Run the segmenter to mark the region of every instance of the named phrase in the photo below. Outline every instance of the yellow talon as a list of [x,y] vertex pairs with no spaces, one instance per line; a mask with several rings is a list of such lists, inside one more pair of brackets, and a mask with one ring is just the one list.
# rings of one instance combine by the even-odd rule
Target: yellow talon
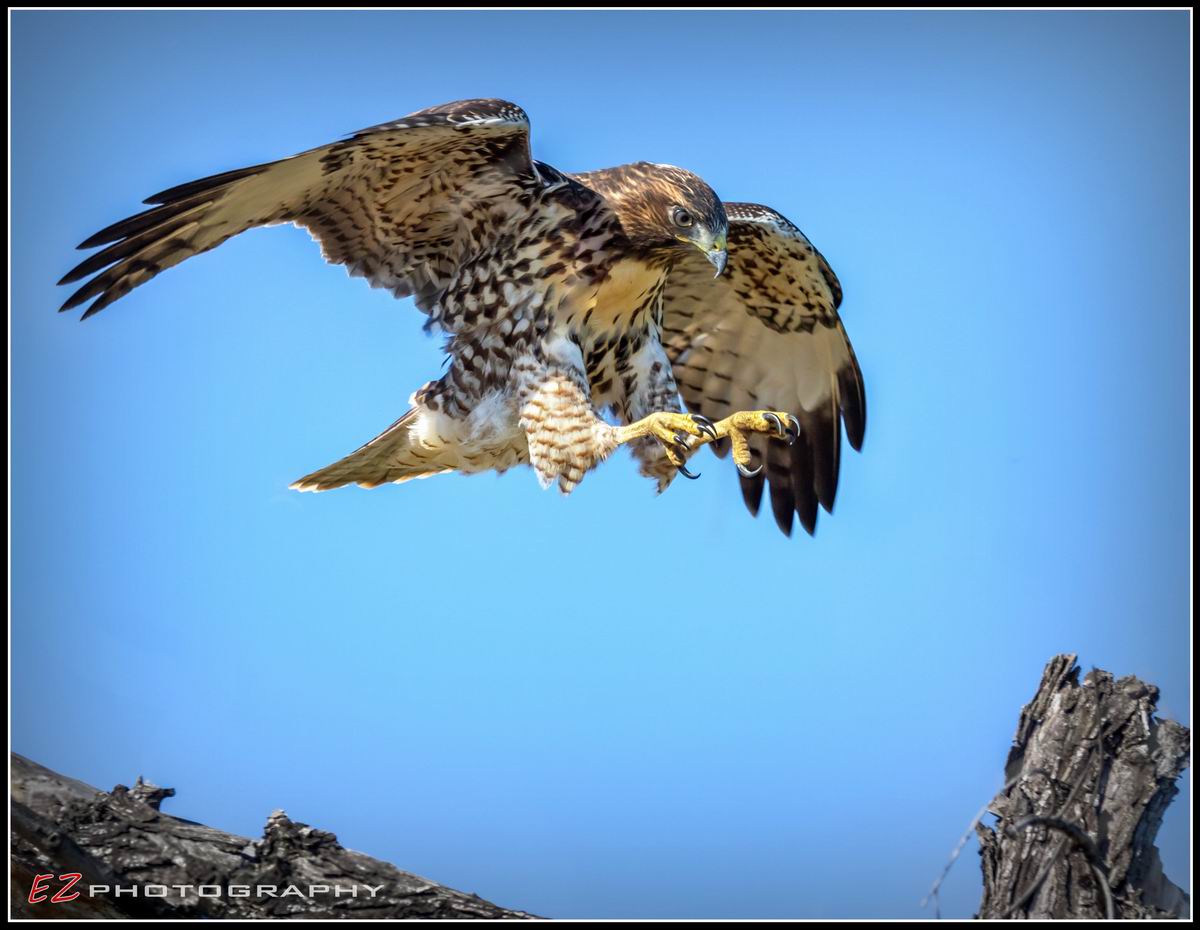
[[649,415],[633,424],[617,428],[615,434],[617,445],[651,435],[660,442],[667,458],[685,477],[696,478],[686,467],[687,458],[698,446],[719,437],[712,421],[700,415],[671,412],[657,412]]
[[740,474],[746,477],[753,477],[761,472],[763,465],[751,469],[752,455],[747,433],[752,432],[766,433],[787,440],[791,445],[799,435],[800,422],[793,415],[775,411],[735,412],[714,425],[719,436],[728,436],[731,441],[733,459]]
[[665,412],[651,414],[633,424],[616,429],[617,445],[647,436],[653,436],[662,444],[666,457],[681,473],[690,478],[699,477],[686,470],[687,457],[700,445],[726,437],[730,437],[734,461],[741,475],[751,477],[759,473],[762,466],[751,470],[752,455],[747,434],[751,432],[765,433],[786,440],[791,444],[799,435],[800,424],[796,417],[788,413],[775,411],[737,412],[715,423],[702,415]]

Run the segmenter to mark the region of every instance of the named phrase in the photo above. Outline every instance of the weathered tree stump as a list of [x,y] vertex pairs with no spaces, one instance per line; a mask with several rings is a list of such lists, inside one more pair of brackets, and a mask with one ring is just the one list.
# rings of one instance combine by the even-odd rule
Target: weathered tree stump
[[1165,877],[1154,841],[1166,808],[1178,791],[1175,782],[1186,766],[1190,750],[1190,732],[1179,723],[1154,719],[1158,689],[1131,676],[1115,680],[1109,672],[1093,669],[1080,684],[1075,654],[1055,656],[1047,665],[1037,693],[1022,712],[1006,766],[1006,785],[987,809],[999,819],[995,826],[976,825],[985,883],[979,918],[1176,918],[1190,916],[1189,896]]
[[85,918],[530,918],[528,913],[502,908],[471,894],[455,891],[340,846],[335,835],[292,821],[280,810],[269,816],[263,837],[254,841],[159,812],[158,806],[175,792],[138,780],[133,789],[118,785],[110,794],[51,771],[15,753],[11,755],[12,801],[12,917]]

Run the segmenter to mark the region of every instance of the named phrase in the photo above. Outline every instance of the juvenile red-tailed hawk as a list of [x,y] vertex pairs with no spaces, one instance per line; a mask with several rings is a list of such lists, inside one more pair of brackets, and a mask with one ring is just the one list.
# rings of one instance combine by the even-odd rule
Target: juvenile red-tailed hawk
[[630,443],[644,473],[665,489],[696,449],[711,441],[719,455],[731,448],[745,502],[756,515],[766,483],[777,525],[790,535],[794,512],[809,533],[815,529],[818,503],[830,511],[837,486],[842,423],[855,450],[862,445],[866,404],[861,372],[837,312],[842,290],[829,265],[794,224],[764,205],[722,202],[704,181],[683,169],[645,162],[571,176],[530,158],[529,122],[522,108],[501,100],[479,99],[434,107],[280,161],[227,172],[165,190],[145,201],[156,206],[92,235],[79,248],[106,246],[63,277],[61,285],[95,275],[65,302],[64,311],[93,299],[85,319],[164,270],[252,227],[290,222],[309,230],[327,259],[400,297],[412,296],[431,328],[447,334],[448,371],[412,394],[411,409],[384,432],[343,459],[294,482],[298,490],[325,490],[352,483],[368,487],[451,471],[470,473],[531,464],[544,487],[554,483],[566,494],[619,445]]

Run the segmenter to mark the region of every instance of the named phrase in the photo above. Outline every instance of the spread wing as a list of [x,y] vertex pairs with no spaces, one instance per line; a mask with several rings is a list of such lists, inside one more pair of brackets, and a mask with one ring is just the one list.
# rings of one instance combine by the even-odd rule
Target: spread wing
[[767,484],[774,516],[781,530],[790,536],[794,512],[810,535],[815,529],[819,504],[831,512],[837,487],[842,424],[852,447],[860,450],[865,426],[866,400],[860,369],[838,314],[842,289],[830,266],[799,229],[774,210],[755,204],[725,203],[729,224],[728,268],[714,281],[711,265],[699,252],[673,267],[664,296],[663,340],[681,394],[689,409],[715,420],[740,410],[773,409],[795,413],[801,424],[801,434],[793,446],[761,435],[753,436],[754,465],[765,464],[763,471],[753,478],[738,476],[747,508],[756,516]]
[[428,313],[463,258],[480,250],[481,242],[509,218],[528,208],[528,191],[539,184],[530,156],[528,119],[522,109],[503,100],[481,99],[444,104],[354,134],[346,139],[275,162],[227,172],[171,188],[145,200],[155,207],[105,228],[80,244],[79,249],[107,246],[78,265],[58,283],[65,284],[95,275],[64,303],[65,311],[95,298],[82,317],[92,315],[168,268],[252,227],[291,222],[311,231],[328,262],[346,265],[350,275],[365,277],[372,286],[391,289],[397,297],[414,296],[418,307]]

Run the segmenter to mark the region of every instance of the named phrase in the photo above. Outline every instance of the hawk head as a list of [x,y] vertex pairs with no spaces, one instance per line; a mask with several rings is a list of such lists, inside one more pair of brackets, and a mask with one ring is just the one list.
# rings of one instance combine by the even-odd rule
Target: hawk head
[[601,194],[613,207],[625,232],[636,249],[649,256],[668,260],[680,250],[699,249],[716,268],[719,276],[726,265],[728,224],[724,206],[711,187],[695,174],[673,166],[640,162],[632,164],[576,176],[581,183]]

